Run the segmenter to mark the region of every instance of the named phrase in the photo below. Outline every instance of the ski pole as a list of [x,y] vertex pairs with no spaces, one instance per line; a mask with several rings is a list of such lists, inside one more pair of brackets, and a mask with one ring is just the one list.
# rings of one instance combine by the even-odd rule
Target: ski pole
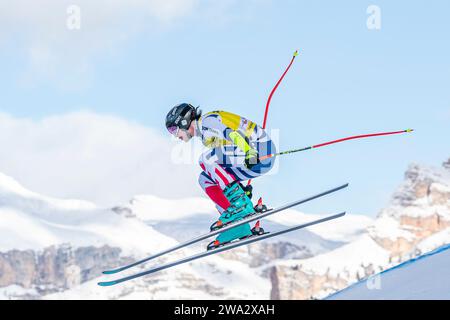
[[299,152],[314,149],[328,145],[338,143],[349,140],[356,139],[371,137],[378,136],[398,134],[407,133],[414,131],[413,129],[408,129],[399,131],[391,132],[385,132],[370,134],[368,134],[352,136],[323,143],[306,147],[303,148],[286,151],[273,154],[266,155],[259,158],[260,161],[277,156]]
[[290,63],[278,81],[272,90],[268,98],[266,105],[264,117],[263,124],[262,128],[265,129],[266,125],[267,118],[268,114],[269,106],[273,95],[289,70],[295,59],[298,55],[298,51],[297,49],[294,53]]
[[[289,70],[295,59],[298,55],[298,51],[297,49],[294,53],[292,58],[289,64],[284,72],[272,90],[270,94],[266,103],[266,105],[263,123],[262,128],[265,129],[267,120],[268,112],[272,97],[275,92]],[[246,185],[250,185],[252,181],[251,178]]]

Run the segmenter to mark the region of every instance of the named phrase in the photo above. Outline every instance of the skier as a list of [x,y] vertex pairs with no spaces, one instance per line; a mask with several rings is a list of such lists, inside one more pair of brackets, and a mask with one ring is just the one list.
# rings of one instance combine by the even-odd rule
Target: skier
[[[270,158],[260,161],[260,157],[271,154],[276,153],[275,146],[267,133],[260,126],[245,118],[235,114],[224,111],[213,111],[202,115],[202,111],[187,103],[181,103],[171,109],[166,118],[166,127],[170,133],[186,143],[194,137],[200,138],[205,146],[211,148],[200,156],[199,163],[203,171],[199,177],[199,183],[202,188],[215,204],[220,214],[219,219],[211,225],[211,231],[216,230],[234,221],[242,219],[257,212],[266,210],[261,201],[254,207],[251,200],[252,194],[251,184],[245,187],[240,182],[255,178],[268,172],[274,166],[274,158]],[[219,234],[217,238],[207,246],[208,250],[216,248],[236,239],[242,239],[255,235],[259,235],[264,233],[258,222],[253,228],[247,223]]]

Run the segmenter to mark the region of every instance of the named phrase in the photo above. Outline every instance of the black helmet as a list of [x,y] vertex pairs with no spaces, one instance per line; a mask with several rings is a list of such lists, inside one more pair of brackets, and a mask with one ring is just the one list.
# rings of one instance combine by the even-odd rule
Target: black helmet
[[186,103],[182,103],[177,105],[170,110],[166,117],[166,127],[172,135],[176,128],[187,130],[190,126],[192,121],[199,119],[201,115],[201,111],[194,107],[190,104]]

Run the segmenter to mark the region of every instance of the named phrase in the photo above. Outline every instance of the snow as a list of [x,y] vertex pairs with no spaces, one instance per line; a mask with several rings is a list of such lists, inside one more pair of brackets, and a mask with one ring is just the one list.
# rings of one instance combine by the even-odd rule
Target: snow
[[414,259],[408,261],[398,266],[384,271],[376,276],[369,278],[328,297],[329,300],[362,300],[369,299],[373,300],[378,299],[388,300],[393,299],[397,300],[414,299],[433,299],[446,300],[450,299],[450,245],[445,245],[429,253]]
[[[324,223],[309,227],[308,230],[327,240],[342,242],[350,242],[358,238],[362,234],[366,232],[366,228],[373,223],[374,220],[368,216],[352,214],[346,214],[345,216],[335,220],[331,223]],[[267,217],[267,220],[272,221],[287,226],[306,223],[315,220],[328,216],[324,214],[323,215],[315,214],[306,214],[294,209],[289,209],[279,214]]]
[[119,247],[124,249],[123,254],[141,254],[158,251],[177,242],[176,241],[157,232],[151,227],[135,219],[126,218],[116,214],[112,210],[102,209],[83,201],[73,200],[60,200],[42,196],[27,190],[18,183],[12,179],[0,173],[0,235],[0,251],[6,251],[14,249],[23,250],[31,249],[40,250],[48,246],[69,243],[74,247],[83,246],[99,246],[106,245]]
[[[244,263],[227,259],[228,260],[222,259],[219,254],[217,257],[206,258],[204,263],[201,262],[193,264],[193,268],[196,274],[217,286],[223,287],[229,294],[240,291],[241,299],[268,299],[270,296],[271,284],[269,280],[261,277],[258,272],[257,272]],[[208,265],[208,260],[212,262],[215,258],[216,262],[213,264]],[[211,269],[214,265],[214,270],[212,273]],[[217,277],[218,272],[221,276]]]
[[[141,195],[133,198],[128,205],[120,207],[128,209],[127,213],[135,216],[149,224],[156,230],[181,242],[203,234],[218,217],[218,213],[211,201],[205,198],[189,198],[177,200],[162,199],[154,196]],[[302,247],[306,247],[309,253],[314,255],[332,250],[343,244],[351,241],[364,233],[366,227],[374,221],[368,217],[360,215],[349,215],[329,223],[311,227],[298,232],[291,233],[267,240],[267,242],[287,242]],[[270,216],[262,221],[262,227],[266,230],[275,231],[296,224],[301,224],[324,217],[325,215],[306,214],[292,209],[288,209],[278,214]]]
[[26,289],[20,286],[16,285],[11,285],[0,289],[0,300],[10,300],[15,299],[18,297],[22,297],[27,295],[32,296],[33,296],[37,295],[37,291],[34,289]]
[[[176,240],[157,231],[146,222],[174,222],[182,216],[195,224],[197,215],[217,217],[217,211],[208,199],[196,199],[166,200],[151,196],[136,196],[130,205],[132,209],[138,211],[137,217],[126,217],[108,209],[104,209],[76,200],[58,200],[31,192],[12,179],[2,175],[0,186],[0,251],[19,250],[41,250],[52,245],[70,244],[72,247],[108,245],[122,249],[121,255],[138,259],[175,245]],[[109,280],[110,276],[103,276],[74,287],[69,290],[49,295],[43,298],[54,299],[171,299],[177,298],[214,299],[267,299],[270,295],[270,280],[262,277],[245,263],[222,258],[220,255],[177,267],[169,272],[163,272],[107,289],[97,286],[98,281]],[[38,292],[11,285],[0,289],[0,299],[15,299],[29,295],[34,297],[39,296]],[[171,261],[178,258],[193,254],[197,248],[187,248],[163,258]],[[162,261],[158,260],[133,269],[132,272],[138,272]]]
[[[450,187],[449,185],[445,185],[438,183],[435,183],[431,184],[430,188],[440,192],[443,193],[450,193]],[[448,200],[450,200],[449,198]]]
[[[380,212],[379,217],[389,216],[398,220],[403,216],[414,218],[425,218],[437,214],[443,219],[450,220],[450,196],[445,202],[445,196],[450,194],[450,172],[444,169],[415,165],[411,165],[406,174],[406,180],[400,186],[393,196],[389,206]],[[437,193],[439,198],[444,197],[444,198],[437,201],[434,197]]]
[[[150,254],[175,245],[179,237],[189,237],[203,233],[218,216],[217,210],[208,198],[165,199],[148,195],[140,195],[135,197],[127,204],[114,210],[100,208],[87,202],[75,200],[61,200],[48,197],[29,191],[11,178],[1,174],[0,182],[0,251],[33,249],[38,250],[54,245],[69,244],[73,247],[110,245],[122,249],[121,255],[140,259]],[[262,276],[263,268],[250,268],[247,263],[224,258],[219,254],[182,266],[178,266],[169,272],[163,272],[114,287],[106,289],[98,286],[96,282],[109,280],[109,276],[103,276],[60,293],[55,293],[45,297],[49,299],[147,299],[192,298],[216,299],[269,299],[271,287],[269,279]],[[328,223],[318,228],[314,227],[284,235],[269,241],[283,241],[307,248],[306,252],[314,254],[328,252],[343,244],[337,240],[355,237],[363,233],[366,225],[370,223],[372,219],[354,215],[346,217],[346,222]],[[291,225],[303,223],[322,217],[324,215],[309,215],[293,210],[287,210],[263,222],[264,227],[272,231]],[[199,250],[197,245],[172,254],[164,258],[171,261],[177,258],[190,255]],[[133,272],[143,271],[160,260],[135,268]],[[2,288],[2,295],[14,296],[13,291]],[[192,283],[183,286],[179,281],[188,281],[192,278]],[[158,228],[169,229],[165,236]],[[127,209],[128,215],[122,215],[120,209]],[[242,261],[247,261],[249,257],[245,254]],[[15,292],[21,293],[18,286]],[[316,234],[308,229],[315,229]]]
[[442,167],[438,167],[421,164],[416,163],[412,163],[408,168],[407,172],[413,172],[416,176],[416,180],[430,180],[437,183],[444,185],[448,185],[450,181],[450,171]]
[[[303,272],[313,275],[328,275],[354,283],[366,266],[378,271],[390,266],[389,258],[391,253],[376,243],[371,236],[393,239],[400,237],[414,241],[414,235],[399,224],[398,216],[406,214],[412,216],[423,217],[438,211],[443,218],[450,215],[449,207],[437,205],[432,206],[423,198],[406,208],[394,203],[375,220],[363,215],[349,214],[338,219],[274,238],[268,241],[282,241],[301,247],[314,256],[304,259],[293,259],[288,256],[256,268],[250,268],[247,263],[226,258],[220,254],[145,277],[106,289],[98,286],[96,282],[112,280],[105,276],[84,283],[66,291],[45,296],[46,299],[224,299],[269,299],[271,284],[269,279],[262,276],[264,270],[272,265],[299,266]],[[114,210],[100,208],[91,203],[78,200],[62,200],[44,196],[29,191],[11,178],[0,173],[0,251],[33,249],[39,250],[52,245],[69,244],[74,247],[107,245],[122,249],[121,255],[138,259],[172,246],[176,243],[203,233],[218,216],[217,210],[208,198],[164,199],[149,195],[136,195],[129,203]],[[263,227],[270,231],[297,224],[302,224],[324,217],[326,214],[306,214],[294,209],[289,209],[263,220]],[[450,227],[418,243],[415,251],[426,252],[448,242],[450,238]],[[0,299],[38,293],[16,286],[0,289]],[[196,253],[203,244],[197,244],[163,258],[172,260]],[[134,268],[132,273],[142,271],[160,262],[160,260]],[[242,261],[249,261],[248,252],[242,252]],[[438,186],[440,191],[446,190],[448,183]],[[319,296],[325,294],[323,289]]]
[[352,282],[356,278],[356,274],[361,270],[362,265],[367,266],[371,264],[375,267],[384,266],[389,263],[389,252],[378,245],[370,236],[365,234],[361,236],[356,240],[348,244],[342,246],[332,251],[312,257],[312,258],[294,261],[292,260],[280,263],[280,264],[293,265],[291,264],[301,265],[302,271],[316,274],[327,275],[334,277],[338,276]]
[[[175,267],[171,271],[166,271],[115,286],[106,288],[97,286],[98,279],[84,283],[68,291],[50,294],[42,298],[52,300],[71,299],[196,299],[269,299],[271,286],[269,280],[260,276],[245,264],[237,261],[224,260],[218,255],[213,257],[208,257],[203,260]],[[192,281],[192,287],[188,286],[182,283]],[[141,266],[134,271],[140,271],[145,270]],[[179,258],[182,254],[177,254],[174,259]]]
[[415,238],[414,234],[408,231],[401,228],[399,221],[391,216],[384,215],[375,220],[372,226],[369,227],[370,234],[380,238],[385,238],[395,240],[398,238],[403,238],[407,240],[411,240],[411,241]]
[[[389,213],[397,216],[405,214],[402,210],[406,196],[408,203],[414,207],[425,209],[430,206],[428,194],[416,199],[417,194],[416,194],[414,189],[418,183],[430,184],[430,191],[437,191],[444,194],[450,192],[450,171],[443,168],[439,168],[416,164],[411,164],[406,173],[404,182],[400,185],[398,189],[394,194],[390,202],[390,206],[399,209],[398,211],[392,210]],[[410,214],[413,216],[418,216],[426,212],[421,213],[418,211],[410,210],[406,214]]]
[[0,205],[4,205],[3,201],[4,202],[8,196],[10,197],[12,196],[19,197],[23,199],[28,199],[28,201],[41,201],[52,205],[55,209],[76,210],[74,209],[92,210],[97,208],[96,205],[90,202],[82,200],[68,199],[58,199],[45,196],[38,194],[28,190],[12,178],[0,172]]
[[207,214],[214,218],[217,218],[218,213],[213,203],[209,199],[197,197],[198,198],[172,199],[164,199],[151,195],[139,195],[134,197],[129,203],[123,207],[130,209],[139,219],[150,222],[157,221],[157,222],[166,221],[174,221],[194,215],[199,214]]
[[444,245],[450,243],[450,228],[447,228],[442,231],[432,235],[419,243],[416,247],[421,252],[428,252],[434,249]]
[[[127,209],[140,219],[152,225],[160,225],[164,224],[168,225],[172,222],[179,224],[181,223],[188,227],[192,224],[204,225],[203,221],[207,221],[208,226],[217,219],[218,213],[214,205],[208,198],[164,199],[150,195],[140,195],[134,197],[129,203],[119,208]],[[310,227],[308,229],[322,238],[330,241],[345,242],[350,242],[366,231],[367,226],[373,223],[373,219],[364,215],[348,214],[344,217],[336,220],[331,224],[326,223]],[[264,220],[284,226],[291,226],[297,224],[302,224],[314,220],[322,218],[327,215],[309,214],[303,213],[294,209],[288,209],[279,214],[268,217]],[[193,232],[186,230],[184,239]],[[196,230],[198,236],[200,230]]]

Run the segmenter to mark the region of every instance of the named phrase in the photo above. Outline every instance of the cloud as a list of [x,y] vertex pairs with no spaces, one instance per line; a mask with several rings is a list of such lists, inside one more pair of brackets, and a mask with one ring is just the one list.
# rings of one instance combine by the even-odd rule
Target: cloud
[[75,198],[89,200],[102,205],[114,205],[127,200],[137,194],[151,194],[171,198],[203,195],[196,178],[201,170],[196,162],[201,149],[197,143],[192,150],[192,145],[174,141],[150,128],[114,116],[97,114],[87,111],[73,113],[47,117],[38,121],[25,118],[16,118],[6,114],[0,114],[0,171],[16,179],[27,188],[46,195],[65,198]]
[[[136,34],[145,30],[150,32],[169,28],[172,24],[189,15],[194,11],[200,0],[67,0],[42,0],[38,1],[16,0],[14,1],[0,1],[0,45],[12,47],[21,51],[19,56],[24,56],[27,62],[22,75],[21,81],[26,84],[34,84],[37,80],[48,79],[67,89],[82,87],[90,77],[91,67],[96,60],[114,54],[115,50]],[[74,15],[73,11],[67,10],[73,6],[79,8],[80,28],[70,28],[70,21]]]
[[[36,1],[16,0],[14,1],[0,1],[0,49],[12,50],[11,54],[24,60],[18,81],[24,86],[34,86],[42,82],[48,82],[64,90],[79,90],[88,87],[92,81],[94,67],[98,61],[107,59],[119,53],[127,43],[142,33],[146,34],[145,40],[150,42],[153,35],[172,30],[180,30],[184,22],[202,22],[208,29],[212,25],[220,25],[235,24],[237,19],[252,15],[256,8],[266,4],[269,0],[144,0],[42,0]],[[71,28],[75,17],[81,28]]]

